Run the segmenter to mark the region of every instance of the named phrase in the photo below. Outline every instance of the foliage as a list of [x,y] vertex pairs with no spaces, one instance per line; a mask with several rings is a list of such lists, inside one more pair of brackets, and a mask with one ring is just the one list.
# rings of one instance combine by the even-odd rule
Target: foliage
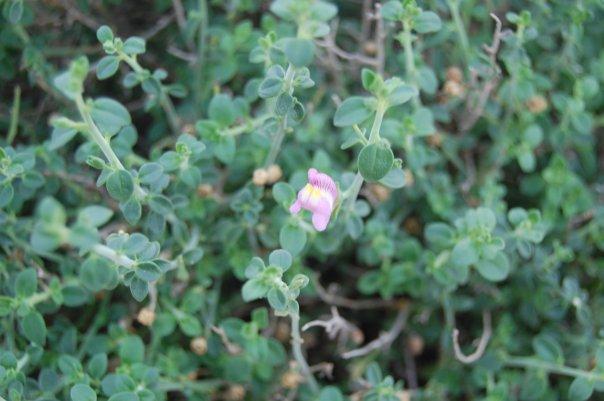
[[324,0],[248,0],[64,1],[0,0],[0,79],[2,83],[0,161],[0,400],[146,401],[159,400],[314,400],[325,401],[468,400],[588,400],[603,396],[604,388],[604,145],[602,140],[604,64],[602,1],[558,2],[439,0],[330,1]]

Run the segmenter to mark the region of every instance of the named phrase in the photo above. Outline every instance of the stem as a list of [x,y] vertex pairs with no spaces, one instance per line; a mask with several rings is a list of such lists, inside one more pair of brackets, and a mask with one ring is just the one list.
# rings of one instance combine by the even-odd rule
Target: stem
[[319,392],[319,387],[317,382],[311,372],[308,364],[303,354],[301,346],[303,342],[300,333],[299,319],[300,320],[299,314],[295,314],[290,314],[292,328],[291,326],[292,348],[293,354],[296,361],[300,368],[301,372],[306,378],[311,390],[315,393]]
[[255,129],[261,126],[264,122],[273,116],[270,114],[265,114],[258,117],[252,119],[239,126],[233,127],[225,130],[222,134],[226,136],[236,136]]
[[546,370],[551,373],[574,377],[581,377],[595,381],[604,381],[604,373],[590,372],[575,368],[557,365],[543,361],[530,357],[511,357],[513,356],[507,358],[504,362],[505,365],[512,367],[533,368]]
[[[403,42],[406,66],[407,80],[410,84],[416,85],[416,70],[413,50],[412,39],[412,35],[410,23],[407,21],[403,21]],[[413,103],[415,107],[419,107],[419,96],[413,98]]]
[[[346,200],[345,210],[350,212],[353,208],[361,188],[364,180],[360,172],[358,171],[352,184],[345,192],[342,197]],[[383,119],[387,106],[384,102],[379,102],[373,124],[370,133],[368,144],[379,142],[380,138],[380,131]]]
[[200,16],[200,22],[198,34],[197,53],[197,59],[195,65],[195,80],[197,91],[196,89],[195,96],[199,111],[203,100],[204,90],[204,66],[206,47],[207,37],[208,15],[207,0],[199,0],[198,5]]
[[14,91],[14,95],[13,106],[11,111],[10,124],[7,139],[8,145],[12,144],[13,141],[16,136],[18,130],[18,126],[20,105],[21,90],[19,86],[15,86]]
[[465,61],[467,66],[469,65],[470,53],[470,49],[469,42],[465,28],[459,12],[459,0],[447,0],[447,4],[449,8],[454,21],[457,32],[461,43]]
[[[286,131],[287,125],[287,116],[283,116],[281,123],[277,132],[274,137],[272,145],[266,160],[264,166],[267,167],[274,163],[276,159],[281,148]],[[284,84],[285,90],[289,92],[290,96],[293,92],[293,81],[295,74],[295,70],[292,64],[290,63],[287,68],[284,79]]]
[[[165,113],[172,131],[177,135],[180,131],[180,121],[175,111],[175,107],[164,86],[161,84],[161,92],[159,98],[159,103]],[[147,71],[138,62],[135,56],[130,56],[124,52],[119,52],[118,57],[129,65],[135,73],[142,74]]]
[[[87,126],[89,134],[91,135],[91,139],[98,145],[110,164],[114,169],[125,170],[125,168],[111,147],[109,141],[100,131],[93,120],[81,94],[78,94],[75,99],[76,105],[80,114]],[[146,196],[147,192],[138,185],[138,183],[135,183],[135,190],[136,194],[142,197]]]
[[287,116],[284,116],[277,132],[273,140],[269,153],[265,162],[264,167],[268,167],[274,163],[277,157],[282,145],[285,136],[287,124]]
[[120,254],[115,251],[107,246],[101,244],[97,244],[92,247],[92,250],[98,255],[110,260],[115,263],[121,266],[129,267],[133,267],[136,263],[136,262],[125,255]]

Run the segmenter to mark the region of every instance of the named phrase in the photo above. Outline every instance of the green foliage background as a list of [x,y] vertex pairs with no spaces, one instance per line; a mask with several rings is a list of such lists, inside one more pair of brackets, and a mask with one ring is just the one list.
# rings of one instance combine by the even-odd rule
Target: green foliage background
[[[604,34],[602,1],[346,0],[146,0],[0,0],[0,174],[0,400],[146,401],[157,400],[489,400],[604,400],[604,150],[603,133]],[[294,216],[288,212],[311,167],[333,176],[340,190],[327,231],[315,231],[306,212]]]

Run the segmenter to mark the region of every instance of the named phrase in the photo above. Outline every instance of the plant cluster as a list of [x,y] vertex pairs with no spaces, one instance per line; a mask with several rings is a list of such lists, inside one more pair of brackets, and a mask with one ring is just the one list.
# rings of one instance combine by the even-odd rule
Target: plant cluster
[[150,3],[121,0],[0,0],[0,130],[5,133],[0,142],[0,401],[300,400],[305,401],[559,400],[582,401],[604,398],[604,144],[602,138],[604,95],[603,5],[601,1],[552,2],[445,0],[156,0]]

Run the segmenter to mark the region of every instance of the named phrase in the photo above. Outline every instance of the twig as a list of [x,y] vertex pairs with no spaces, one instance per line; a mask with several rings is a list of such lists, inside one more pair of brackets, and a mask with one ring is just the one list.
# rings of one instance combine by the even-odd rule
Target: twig
[[385,47],[386,31],[383,19],[381,16],[381,4],[377,3],[375,6],[375,12],[374,17],[376,20],[376,26],[375,39],[374,37],[376,48],[376,61],[377,65],[376,67],[377,71],[380,75],[384,75],[385,62],[386,58],[385,51]]
[[418,383],[416,367],[415,360],[413,355],[407,342],[405,342],[405,346],[403,352],[405,368],[405,372],[406,380],[408,383],[410,389],[418,389]]
[[356,332],[360,332],[359,328],[345,319],[341,317],[336,307],[332,306],[331,309],[332,316],[327,320],[314,320],[306,324],[302,327],[302,331],[305,331],[310,328],[315,327],[323,327],[330,340],[337,340],[338,349],[343,349],[351,336]]
[[362,347],[342,354],[342,359],[349,359],[366,355],[376,350],[389,347],[399,335],[405,327],[408,315],[407,308],[404,308],[399,311],[393,324],[390,330],[380,335],[379,337]]
[[[502,32],[502,24],[499,18],[493,13],[489,14],[495,21],[496,26],[493,35],[493,39],[490,46],[484,45],[483,48],[485,52],[489,57],[490,70],[490,78],[485,81],[482,87],[476,90],[477,95],[472,96],[468,95],[464,117],[460,123],[460,133],[464,133],[470,130],[476,123],[482,114],[489,98],[492,92],[497,86],[501,77],[501,72],[497,62],[497,54],[499,50],[502,38],[508,33]],[[476,71],[472,71],[473,79],[477,80]],[[476,101],[472,100],[476,97]]]
[[91,17],[81,12],[73,2],[72,0],[60,0],[60,4],[66,11],[70,17],[91,29],[95,31],[102,25]]
[[236,355],[240,353],[242,351],[240,346],[231,342],[226,334],[226,332],[221,328],[216,326],[212,326],[212,331],[219,336],[223,344],[226,348],[228,353],[232,355]]
[[141,36],[146,40],[148,40],[154,36],[168,26],[172,22],[175,17],[173,13],[169,15],[166,15],[161,17],[153,26],[144,32]]
[[459,330],[454,328],[452,333],[454,353],[456,358],[461,362],[467,364],[475,362],[483,356],[492,333],[491,317],[490,312],[486,311],[483,314],[483,331],[475,351],[469,355],[465,355],[462,351],[458,342]]

